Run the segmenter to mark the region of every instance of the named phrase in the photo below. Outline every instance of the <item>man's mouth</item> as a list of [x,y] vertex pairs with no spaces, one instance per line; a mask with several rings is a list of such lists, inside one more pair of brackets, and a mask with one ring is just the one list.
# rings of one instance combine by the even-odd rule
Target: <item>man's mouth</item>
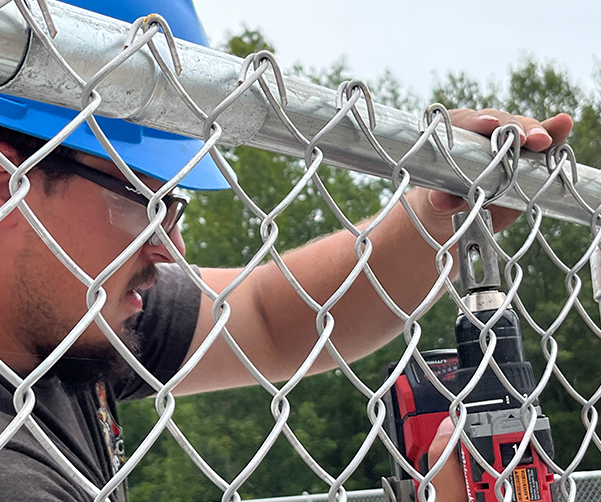
[[142,296],[144,292],[152,287],[157,281],[158,270],[155,265],[150,265],[133,276],[126,288],[124,298],[135,310],[142,310]]

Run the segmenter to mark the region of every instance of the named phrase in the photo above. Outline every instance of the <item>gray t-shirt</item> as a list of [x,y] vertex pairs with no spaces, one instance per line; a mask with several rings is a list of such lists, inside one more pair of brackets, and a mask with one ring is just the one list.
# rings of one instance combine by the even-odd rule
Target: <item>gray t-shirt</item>
[[[67,393],[55,375],[42,379],[33,387],[37,399],[32,416],[67,459],[97,487],[105,486],[119,467],[124,455],[123,438],[117,419],[116,401],[135,399],[151,395],[154,391],[133,372],[117,382],[100,382],[90,389],[73,394]],[[169,380],[183,363],[194,333],[200,304],[200,292],[194,284],[176,265],[161,265],[157,284],[146,293],[144,299],[144,311],[133,326],[140,336],[141,362],[162,382]],[[24,425],[0,452],[0,501],[21,502],[87,502],[94,499],[79,486],[34,437]],[[16,415],[12,402],[15,388],[0,376],[0,434]],[[110,498],[115,501],[126,501],[126,487],[122,485]]]

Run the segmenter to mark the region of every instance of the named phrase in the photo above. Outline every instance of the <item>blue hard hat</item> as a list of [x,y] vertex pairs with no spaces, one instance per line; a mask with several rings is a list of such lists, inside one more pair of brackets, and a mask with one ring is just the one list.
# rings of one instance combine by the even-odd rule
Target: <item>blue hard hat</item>
[[[97,122],[127,165],[134,170],[163,181],[171,179],[204,145],[202,141],[130,123],[122,119],[96,117]],[[158,13],[166,19],[175,37],[208,47],[207,37],[190,0],[62,0],[67,3],[111,17],[130,22],[151,13]],[[17,97],[0,94],[0,125],[36,137],[48,140],[53,137],[78,114],[74,110]],[[231,188],[211,158],[207,154],[180,184],[181,187],[196,190],[213,190]],[[101,158],[110,159],[108,155],[85,122],[63,141],[63,145]]]

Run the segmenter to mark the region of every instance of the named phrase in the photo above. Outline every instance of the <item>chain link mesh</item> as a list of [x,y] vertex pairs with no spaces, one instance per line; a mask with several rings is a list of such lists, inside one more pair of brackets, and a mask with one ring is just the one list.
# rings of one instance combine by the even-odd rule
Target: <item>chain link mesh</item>
[[[514,175],[520,154],[518,132],[511,126],[497,132],[492,139],[493,159],[475,180],[467,176],[451,154],[451,129],[447,129],[447,140],[440,137],[437,126],[451,124],[445,109],[437,104],[429,107],[420,119],[420,136],[403,158],[392,158],[373,134],[375,116],[366,84],[356,81],[344,83],[337,93],[336,111],[327,125],[310,137],[303,135],[286,112],[286,90],[276,59],[267,51],[249,56],[240,68],[239,86],[209,114],[199,108],[178,80],[179,62],[176,46],[167,36],[172,62],[167,62],[152,43],[164,21],[150,17],[134,25],[124,45],[128,46],[89,81],[84,81],[54,48],[52,16],[40,1],[47,27],[40,26],[23,1],[13,0],[29,26],[68,76],[82,89],[83,109],[70,125],[38,151],[17,166],[2,154],[0,164],[11,174],[10,199],[0,207],[0,220],[19,210],[57,258],[87,289],[88,311],[48,357],[24,379],[0,360],[0,374],[15,386],[14,403],[17,416],[0,434],[0,447],[4,447],[23,426],[27,428],[76,483],[97,500],[106,500],[133,470],[162,432],[168,430],[202,473],[223,491],[223,501],[239,501],[238,491],[257,468],[280,436],[284,436],[313,472],[330,486],[329,500],[346,500],[344,485],[376,441],[381,441],[397,463],[425,487],[452,453],[460,440],[465,442],[473,456],[507,488],[511,468],[497,473],[465,436],[459,434],[465,422],[466,408],[463,401],[477,383],[476,377],[457,395],[453,395],[438,379],[419,354],[418,345],[422,333],[418,320],[445,291],[459,307],[489,338],[477,374],[491,366],[511,394],[522,403],[522,421],[528,426],[521,445],[532,442],[542,457],[560,477],[557,485],[566,501],[600,499],[599,489],[572,482],[570,475],[576,471],[588,447],[601,448],[601,442],[595,431],[598,416],[595,406],[601,394],[601,386],[591,397],[582,396],[563,374],[557,363],[560,347],[553,336],[571,311],[576,311],[596,336],[601,336],[601,330],[580,302],[582,282],[579,275],[601,240],[597,227],[598,208],[589,207],[575,187],[578,173],[573,152],[565,145],[547,154],[548,181],[535,195],[526,195]],[[155,427],[107,485],[95,486],[62,454],[31,415],[36,396],[32,388],[94,322],[128,363],[156,392],[157,421]],[[128,180],[148,199],[148,225],[123,253],[97,275],[91,276],[63,249],[26,203],[30,171],[79,125],[86,122]],[[138,361],[100,314],[107,297],[103,284],[154,235],[213,305],[214,327],[193,356],[168,383],[164,385]],[[120,62],[147,45],[159,66],[184,103],[203,122],[205,145],[196,156],[156,192],[151,191],[119,157],[93,116],[102,98],[96,87]],[[452,249],[472,221],[481,222],[480,210],[511,189],[523,200],[530,229],[518,251],[508,256],[488,231],[487,238],[504,262],[508,295],[499,312],[513,303],[525,320],[539,336],[546,365],[535,391],[525,397],[514,389],[492,357],[496,335],[472,316],[452,282]],[[273,428],[246,467],[229,483],[211,465],[211,459],[194,449],[172,418],[176,404],[172,391],[189,374],[221,336],[254,379],[272,396]],[[212,157],[246,208],[259,219],[263,246],[221,293],[212,290],[193,270],[160,226],[166,210],[161,201],[207,154]],[[308,357],[286,383],[276,388],[252,363],[229,332],[227,323],[231,313],[228,299],[266,257],[272,259],[298,295],[314,312],[319,337]],[[220,117],[256,82],[284,126],[304,152],[305,172],[290,192],[269,212],[260,207],[232,175],[228,161],[217,148],[222,132]],[[368,400],[366,414],[372,424],[359,450],[339,476],[334,476],[315,461],[288,424],[291,408],[287,397],[325,349],[346,377]],[[343,227],[355,237],[356,264],[334,294],[321,303],[306,292],[281,257],[277,244],[278,219],[309,183],[314,185]],[[372,390],[356,376],[330,339],[335,320],[330,310],[361,275],[365,275],[374,289],[393,314],[405,323],[403,334],[408,346],[393,371],[379,388]],[[386,414],[383,399],[413,355],[431,381],[451,402],[450,414],[456,417],[456,431],[442,456],[425,477],[414,469],[389,438],[383,427]],[[363,230],[353,225],[334,201],[318,176],[320,165],[328,160],[319,147],[320,141],[352,116],[369,142],[388,168],[394,190],[380,214]],[[437,253],[438,280],[421,303],[408,313],[393,301],[368,263],[374,248],[369,236],[398,204],[402,205],[420,234]],[[427,232],[405,197],[412,178],[404,167],[426,144],[435,145],[457,177],[466,185],[471,209],[467,220],[447,242],[439,243]],[[555,464],[538,444],[533,434],[534,404],[554,375],[581,410],[585,432],[580,448],[567,469]],[[542,213],[536,202],[557,178],[590,217],[591,241],[587,251],[573,267],[561,262],[541,232]],[[523,304],[520,287],[524,273],[519,262],[536,240],[566,279],[567,299],[549,328],[538,325]],[[485,193],[481,183],[497,170],[504,170],[508,182],[495,193]],[[357,107],[359,100],[366,104],[369,116],[364,117]],[[275,87],[264,80],[267,72],[275,74]]]
[[[598,471],[594,471],[589,473],[577,473],[573,476],[574,478],[578,493],[578,500],[596,501],[601,500],[601,473]],[[561,494],[558,494],[558,500],[565,500]]]

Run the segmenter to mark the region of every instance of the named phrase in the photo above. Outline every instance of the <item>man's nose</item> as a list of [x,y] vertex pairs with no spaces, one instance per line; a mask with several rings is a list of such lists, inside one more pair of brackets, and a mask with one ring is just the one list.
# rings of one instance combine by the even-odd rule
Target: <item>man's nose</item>
[[[173,263],[175,260],[164,244],[156,236],[155,239],[159,242],[158,245],[152,245],[148,242],[144,245],[143,250],[148,256],[152,263]],[[185,245],[179,227],[176,225],[170,233],[169,237],[179,252],[183,255],[185,254]]]

